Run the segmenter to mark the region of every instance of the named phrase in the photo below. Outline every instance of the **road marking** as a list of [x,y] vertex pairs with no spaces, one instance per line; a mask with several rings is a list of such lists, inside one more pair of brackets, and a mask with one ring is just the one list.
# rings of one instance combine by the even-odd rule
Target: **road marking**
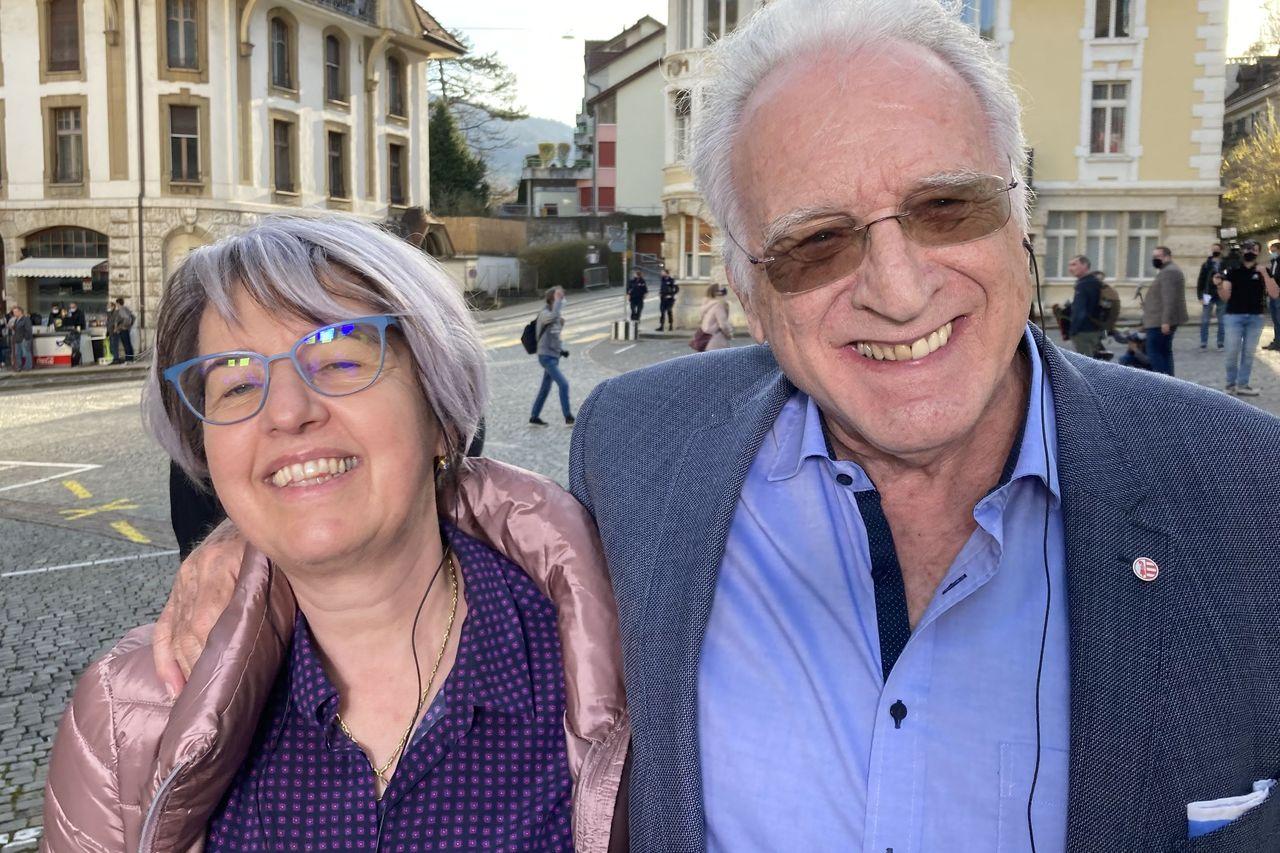
[[151,540],[140,532],[126,521],[112,522],[111,527],[131,541],[140,544],[150,544]]
[[11,485],[0,487],[0,492],[3,492],[40,484],[65,477],[78,475],[102,467],[96,464],[79,464],[28,462],[5,460],[0,460],[0,465],[19,467],[53,468],[64,469],[45,477]]
[[92,493],[87,490],[82,484],[74,480],[64,480],[62,484],[79,499],[87,499],[92,497]]
[[100,506],[81,509],[62,509],[59,513],[69,520],[79,520],[103,512],[110,512],[137,509],[138,505],[132,503],[127,499],[119,499]]
[[615,354],[620,354],[628,351],[631,349],[635,348],[636,344],[632,344],[621,348],[615,351]]
[[178,549],[173,549],[121,557],[101,559],[61,565],[41,567],[0,573],[0,578],[5,578],[60,571],[88,567],[101,566],[123,562],[139,561],[145,559],[179,555]]
[[565,343],[571,343],[577,345],[581,345],[588,344],[607,339],[611,337],[611,333],[602,333],[597,334],[584,337],[567,337],[564,339]]

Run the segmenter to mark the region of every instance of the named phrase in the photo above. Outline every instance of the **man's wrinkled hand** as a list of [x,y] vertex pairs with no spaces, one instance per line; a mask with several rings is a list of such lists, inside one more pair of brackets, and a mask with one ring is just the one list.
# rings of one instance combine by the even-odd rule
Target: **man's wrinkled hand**
[[171,594],[156,624],[153,639],[153,655],[157,673],[172,695],[180,693],[196,661],[199,657],[212,628],[231,599],[239,574],[246,544],[236,528],[228,521],[223,521],[183,563],[176,574]]

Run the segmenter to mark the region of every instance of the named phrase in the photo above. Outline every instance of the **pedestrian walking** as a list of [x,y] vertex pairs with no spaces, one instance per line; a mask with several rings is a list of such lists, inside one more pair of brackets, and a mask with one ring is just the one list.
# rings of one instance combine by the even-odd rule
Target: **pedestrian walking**
[[553,382],[558,388],[560,405],[566,424],[571,425],[576,421],[570,407],[569,382],[559,367],[560,358],[568,358],[569,352],[563,348],[561,338],[564,322],[562,313],[565,302],[565,290],[561,287],[553,287],[546,292],[546,303],[536,321],[536,331],[538,343],[537,354],[538,361],[543,370],[542,382],[534,401],[529,424],[546,425],[540,416]]
[[15,370],[19,372],[33,369],[32,347],[33,343],[33,329],[30,317],[26,316],[24,310],[20,307],[15,306],[13,333],[15,353]]
[[[1270,318],[1273,324],[1273,339],[1265,348],[1271,350],[1280,350],[1280,299],[1268,298],[1268,307]],[[1267,268],[1268,274],[1274,279],[1280,279],[1280,240],[1272,240],[1269,244],[1269,258]]]
[[114,301],[112,309],[108,316],[108,331],[110,336],[112,365],[133,362],[133,350],[131,338],[131,329],[135,319],[133,313],[126,305],[123,297],[119,297]]
[[1101,347],[1103,329],[1099,321],[1102,282],[1098,274],[1092,270],[1091,261],[1087,256],[1079,255],[1068,261],[1068,272],[1077,278],[1071,305],[1069,335],[1071,343],[1078,353],[1095,359]]
[[674,322],[673,311],[679,290],[679,286],[666,268],[663,268],[660,280],[660,324],[656,331],[662,331],[666,328],[674,331]]
[[1258,243],[1249,240],[1242,247],[1241,266],[1226,270],[1215,277],[1220,297],[1226,305],[1224,319],[1226,326],[1226,392],[1242,396],[1257,396],[1260,392],[1250,385],[1251,372],[1263,325],[1267,298],[1280,298],[1280,288],[1273,277],[1264,269],[1258,267]]
[[1210,254],[1202,264],[1197,278],[1197,295],[1201,308],[1200,333],[1200,350],[1206,350],[1208,346],[1209,327],[1212,319],[1216,314],[1217,324],[1217,349],[1223,349],[1225,332],[1223,318],[1225,305],[1218,295],[1217,288],[1212,279],[1226,267],[1222,255],[1222,246],[1219,242],[1211,245]]
[[12,369],[16,366],[16,355],[13,337],[14,311],[11,307],[0,321],[0,365]]
[[81,342],[81,335],[85,327],[85,320],[84,313],[79,308],[77,302],[69,302],[69,308],[63,320],[62,327],[67,334],[63,341],[71,348],[71,366],[78,366],[82,363]]
[[1188,318],[1185,293],[1185,277],[1180,267],[1173,261],[1171,252],[1167,247],[1159,246],[1153,250],[1152,264],[1158,271],[1143,300],[1143,323],[1147,336],[1147,353],[1154,371],[1174,376],[1174,360],[1172,344],[1177,327],[1186,323]]
[[647,283],[641,272],[637,269],[627,283],[626,294],[630,307],[630,319],[636,322],[640,321],[644,306],[645,297],[648,290]]
[[700,319],[699,330],[708,336],[704,351],[714,350],[728,347],[733,335],[733,330],[730,318],[730,309],[727,298],[727,288],[714,284],[707,288],[707,300],[703,307]]

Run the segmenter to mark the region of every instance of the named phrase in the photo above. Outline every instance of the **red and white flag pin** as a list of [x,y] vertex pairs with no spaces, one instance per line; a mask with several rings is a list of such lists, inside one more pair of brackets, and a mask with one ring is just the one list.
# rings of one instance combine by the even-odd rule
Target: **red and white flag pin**
[[1140,557],[1133,562],[1132,569],[1135,575],[1141,580],[1145,582],[1151,582],[1158,578],[1160,571],[1158,564],[1153,560],[1147,557]]

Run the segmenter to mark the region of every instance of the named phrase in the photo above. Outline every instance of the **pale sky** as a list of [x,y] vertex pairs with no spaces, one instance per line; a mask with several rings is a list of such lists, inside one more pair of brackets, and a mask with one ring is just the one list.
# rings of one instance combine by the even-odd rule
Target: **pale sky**
[[[603,40],[614,36],[646,14],[667,24],[668,2],[662,0],[552,0],[544,8],[523,0],[419,0],[447,28],[461,31],[473,39],[478,52],[496,51],[518,76],[521,104],[534,116],[555,119],[572,125],[583,96],[583,39]],[[1264,0],[1229,0],[1227,56],[1238,56],[1257,38]]]

